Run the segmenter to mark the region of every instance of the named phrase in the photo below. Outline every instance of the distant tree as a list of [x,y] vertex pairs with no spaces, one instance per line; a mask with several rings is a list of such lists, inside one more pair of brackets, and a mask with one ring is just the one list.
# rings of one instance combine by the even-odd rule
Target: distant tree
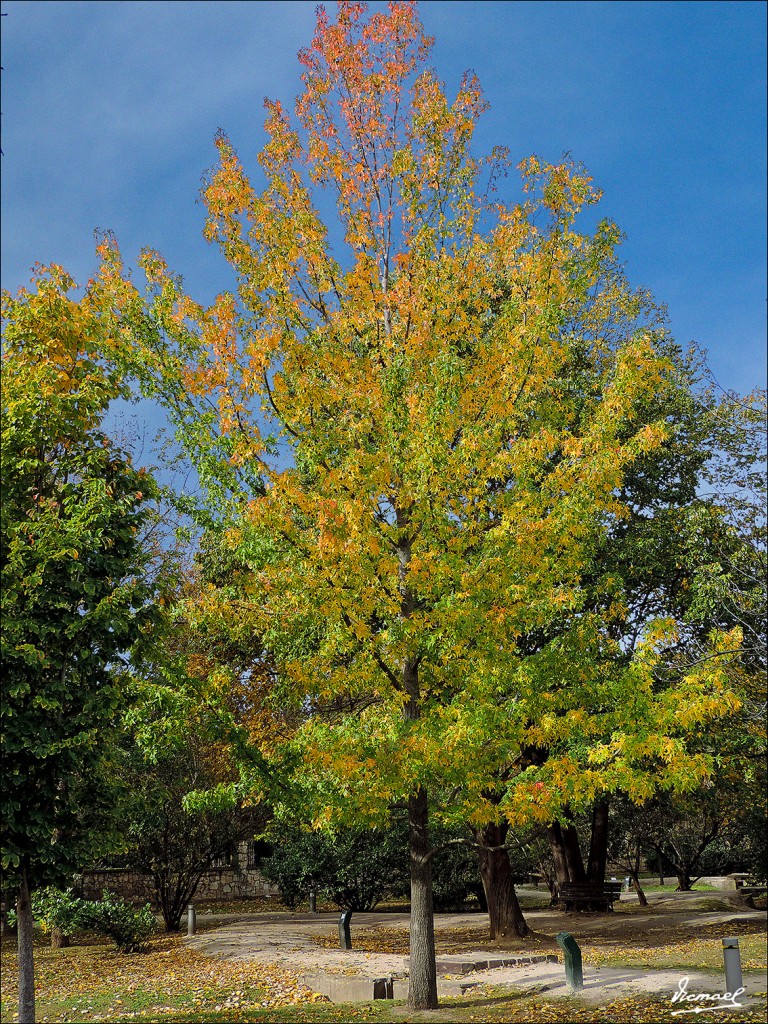
[[333,835],[282,825],[274,838],[273,853],[262,862],[261,869],[267,878],[279,886],[283,903],[292,908],[306,900],[311,890],[323,896],[338,907],[355,911],[370,911],[387,896],[400,895],[407,889],[408,871],[407,849],[404,826],[371,830],[350,828],[339,830]]
[[648,906],[648,900],[640,881],[640,874],[644,859],[649,850],[650,832],[655,826],[656,820],[654,808],[647,806],[638,806],[619,796],[611,802],[610,838],[607,848],[610,861],[626,873],[632,883],[641,906]]
[[[223,630],[210,621],[194,621],[186,616],[188,605],[225,582],[233,570],[210,537],[202,537],[195,567],[179,575],[151,655],[131,677],[134,696],[125,718],[126,743],[122,752],[121,773],[125,789],[122,816],[125,845],[120,861],[150,874],[167,931],[177,931],[186,907],[212,864],[231,854],[234,869],[239,868],[233,852],[242,840],[249,840],[266,825],[271,813],[266,806],[243,799],[244,789],[233,749],[263,723],[257,698],[259,673],[265,669],[263,653],[250,636],[248,644],[239,642],[234,630]],[[243,677],[251,683],[247,690],[243,685]]]
[[[182,916],[197,890],[201,880],[211,866],[233,852],[240,841],[253,838],[255,831],[265,825],[265,815],[252,808],[245,808],[230,796],[223,767],[226,762],[225,752],[216,745],[208,746],[203,738],[186,735],[174,748],[149,757],[133,752],[125,769],[132,796],[123,807],[126,849],[120,861],[151,875],[158,906],[168,932],[179,931]],[[208,797],[189,803],[189,795],[197,792]]]
[[[731,690],[731,713],[686,741],[691,752],[707,756],[714,769],[712,781],[717,786],[717,774],[733,770],[733,758],[740,758],[747,786],[754,765],[765,758],[765,707],[763,682],[766,669],[765,401],[760,391],[743,399],[729,394],[716,399],[714,389],[707,385],[707,369],[693,351],[684,358],[670,346],[669,355],[680,367],[681,379],[689,383],[673,394],[648,399],[670,425],[670,439],[663,448],[644,454],[627,472],[618,494],[626,510],[595,546],[591,569],[585,573],[593,612],[603,619],[605,633],[621,642],[616,654],[617,671],[633,657],[655,623],[666,621],[670,626],[653,673],[653,689],[658,693],[670,692],[694,666],[712,662],[712,633],[728,633],[733,639],[727,668],[716,688]],[[582,836],[581,808],[566,807],[548,831],[559,881],[603,880],[609,831],[609,796],[594,803],[590,833]],[[594,583],[612,579],[615,591]]]
[[[260,865],[264,875],[279,885],[283,901],[291,908],[306,900],[310,891],[320,894],[339,907],[359,911],[371,910],[387,898],[408,898],[407,822],[394,814],[389,827],[372,829],[347,827],[330,834],[278,823],[273,830],[273,853]],[[463,904],[470,897],[475,897],[483,907],[483,889],[478,877],[476,852],[471,847],[471,836],[466,835],[466,845],[461,842],[463,830],[441,828],[435,830],[433,839],[441,848],[434,857],[434,899],[437,910],[453,909]]]
[[39,271],[33,291],[3,297],[2,412],[2,500],[0,511],[3,688],[2,715],[2,866],[6,885],[16,887],[19,949],[19,1020],[34,1021],[34,975],[30,889],[65,880],[104,846],[105,808],[112,804],[108,763],[114,729],[124,699],[120,681],[121,666],[128,653],[144,639],[155,617],[145,571],[149,557],[140,535],[150,513],[155,486],[146,473],[133,467],[127,454],[114,446],[100,425],[111,401],[127,393],[118,375],[103,359],[104,335],[87,298],[77,302],[67,296],[75,284],[62,269],[53,267]]

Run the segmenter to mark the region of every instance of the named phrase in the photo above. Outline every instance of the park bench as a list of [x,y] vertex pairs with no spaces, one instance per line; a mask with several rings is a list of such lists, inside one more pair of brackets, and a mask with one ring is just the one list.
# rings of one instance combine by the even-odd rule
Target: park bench
[[559,897],[564,904],[566,910],[585,908],[596,910],[611,910],[614,901],[619,898],[624,884],[619,881],[607,881],[605,882],[594,882],[562,883],[559,887]]

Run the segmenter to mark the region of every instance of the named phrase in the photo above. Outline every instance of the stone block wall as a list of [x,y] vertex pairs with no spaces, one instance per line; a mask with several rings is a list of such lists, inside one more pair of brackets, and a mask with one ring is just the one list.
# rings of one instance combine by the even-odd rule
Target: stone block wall
[[[279,895],[278,887],[267,881],[258,869],[247,864],[247,843],[240,846],[233,864],[209,868],[202,877],[195,895],[194,900],[244,900],[267,896]],[[100,867],[83,871],[75,880],[75,887],[84,899],[99,899],[105,888],[134,903],[155,903],[152,877],[134,869],[106,868]]]

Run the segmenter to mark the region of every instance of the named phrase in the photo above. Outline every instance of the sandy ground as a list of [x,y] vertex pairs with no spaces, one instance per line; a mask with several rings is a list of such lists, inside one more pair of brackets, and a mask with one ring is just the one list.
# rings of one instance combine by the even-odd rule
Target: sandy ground
[[[331,976],[335,983],[386,976],[407,979],[407,965],[403,954],[320,947],[312,937],[337,935],[338,914],[263,913],[243,916],[227,924],[223,919],[198,919],[205,929],[187,940],[193,947],[210,956],[272,964],[317,977]],[[536,934],[533,943],[525,943],[524,955],[556,952],[553,936],[561,930],[571,931],[580,941],[609,937],[623,946],[636,941],[658,946],[673,932],[693,937],[704,925],[720,925],[723,937],[729,935],[729,923],[766,922],[766,912],[747,910],[735,895],[694,893],[654,895],[646,912],[640,909],[634,896],[626,897],[615,914],[565,914],[548,910],[526,910],[526,920]],[[478,971],[460,977],[441,975],[440,986],[443,994],[458,994],[469,985],[508,985],[553,997],[568,995],[562,963],[540,963]],[[672,993],[677,989],[683,972],[663,970],[651,971],[585,966],[582,1000],[599,1003],[635,993]],[[464,949],[459,953],[440,953],[441,932],[481,925],[485,917],[476,913],[437,915],[435,919],[438,960],[477,960],[507,955],[491,942],[485,948]],[[358,930],[382,928],[408,931],[408,915],[395,913],[355,913],[352,918],[352,942]],[[691,992],[724,992],[723,973],[691,971],[687,990]],[[751,971],[745,981],[747,994],[766,991],[766,976]],[[507,943],[508,949],[523,948]]]

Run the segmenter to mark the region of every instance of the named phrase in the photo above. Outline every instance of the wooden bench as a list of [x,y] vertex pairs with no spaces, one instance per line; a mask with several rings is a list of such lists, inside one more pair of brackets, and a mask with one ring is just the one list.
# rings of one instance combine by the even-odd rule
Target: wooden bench
[[623,883],[619,881],[608,881],[603,883],[597,882],[563,883],[559,886],[559,896],[568,911],[576,909],[589,909],[601,911],[612,910],[613,902],[618,899],[623,888]]

